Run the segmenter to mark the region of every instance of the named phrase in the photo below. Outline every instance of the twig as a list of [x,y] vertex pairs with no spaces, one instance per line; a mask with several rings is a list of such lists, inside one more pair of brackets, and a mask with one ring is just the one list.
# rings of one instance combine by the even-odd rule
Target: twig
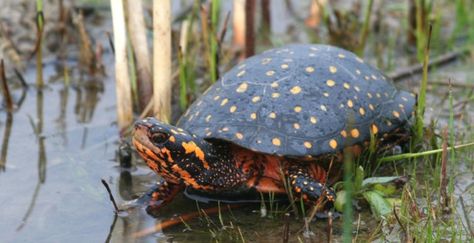
[[[430,60],[428,66],[428,70],[443,65],[450,63],[455,60],[461,57],[470,53],[470,49],[466,48],[465,49],[454,51],[437,57]],[[392,72],[387,75],[394,81],[399,81],[419,73],[423,70],[423,64],[418,64],[416,65],[399,69]]]
[[[333,217],[332,212],[328,212],[328,220],[327,237],[328,237],[327,242],[330,243],[332,242],[333,230]],[[360,217],[359,215],[359,219],[360,221]]]
[[289,229],[290,219],[290,215],[289,213],[285,213],[284,216],[284,225],[282,241],[284,243],[288,243],[289,239]]
[[402,229],[403,233],[404,232],[406,240],[408,240],[408,233],[406,228],[402,222],[401,221],[396,211],[395,206],[393,209],[393,213],[398,223]]
[[217,42],[219,47],[220,47],[225,37],[227,31],[229,19],[230,19],[230,12],[231,11],[227,12],[226,17],[224,21],[224,23],[219,35]]
[[115,55],[115,48],[113,40],[110,32],[106,31],[105,33],[109,43],[111,49],[113,54]]
[[255,53],[255,39],[254,28],[255,6],[255,0],[246,0],[245,7],[245,56],[246,58],[254,55]]
[[448,150],[447,152],[448,142],[448,132],[447,128],[445,128],[442,135],[443,139],[442,150],[441,162],[440,183],[440,204],[443,206],[442,211],[449,211],[449,201],[447,192],[447,188],[448,182],[446,174],[447,166],[447,158]]
[[0,61],[0,80],[2,87],[3,95],[5,99],[6,103],[6,107],[9,112],[13,111],[13,102],[10,91],[8,86],[7,81],[5,74],[5,71],[4,62],[2,58]]
[[461,88],[474,89],[474,84],[462,83],[457,83],[441,81],[434,81],[430,80],[429,83],[431,85],[438,85],[449,86],[457,88]]
[[108,184],[104,179],[101,179],[102,184],[103,184],[107,191],[109,195],[109,198],[113,204],[115,211],[113,212],[117,215],[120,210],[119,210],[115,200]]
[[467,229],[470,233],[473,238],[474,236],[474,232],[470,222],[470,219],[466,211],[465,204],[462,196],[460,196],[461,207],[463,211],[467,226]]
[[[437,150],[432,150],[416,153],[407,153],[385,157],[380,159],[379,162],[385,162],[399,160],[404,159],[415,158],[440,153],[444,150],[442,149],[435,149]],[[470,143],[453,146],[448,147],[447,150],[450,151],[452,150],[459,149],[467,147],[474,146],[474,141]]]

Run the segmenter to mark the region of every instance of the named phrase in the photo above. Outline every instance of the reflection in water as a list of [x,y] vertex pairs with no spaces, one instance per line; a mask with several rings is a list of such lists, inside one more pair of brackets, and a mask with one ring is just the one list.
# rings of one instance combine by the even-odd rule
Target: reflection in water
[[44,102],[43,91],[41,88],[38,88],[37,93],[37,101],[36,105],[37,111],[37,122],[35,125],[33,122],[33,128],[35,133],[37,137],[38,145],[38,181],[36,186],[30,203],[28,207],[27,211],[22,219],[21,224],[17,227],[17,231],[20,231],[26,224],[29,217],[33,211],[35,206],[37,197],[38,197],[41,186],[46,180],[46,166],[47,162],[45,146],[45,138],[42,133],[43,131],[44,118],[43,113]]
[[13,116],[11,112],[7,112],[7,120],[6,120],[4,133],[1,150],[0,155],[0,171],[5,171],[6,162],[8,147],[11,130],[13,122]]
[[74,111],[77,117],[78,123],[89,123],[91,120],[98,102],[100,100],[100,96],[104,91],[104,84],[99,80],[93,78],[87,81],[82,81],[78,87],[75,87],[76,95],[76,101]]
[[66,146],[68,144],[67,133],[66,134],[67,125],[66,121],[67,115],[67,107],[69,94],[69,90],[68,86],[64,86],[59,92],[60,101],[59,104],[60,106],[58,119],[57,117],[56,121],[58,130],[60,135],[63,140],[63,142]]
[[117,214],[114,214],[114,218],[109,230],[109,232],[107,236],[107,240],[106,238],[105,242],[108,243],[111,241],[113,230],[114,232],[115,225],[117,221],[117,216],[118,218]]

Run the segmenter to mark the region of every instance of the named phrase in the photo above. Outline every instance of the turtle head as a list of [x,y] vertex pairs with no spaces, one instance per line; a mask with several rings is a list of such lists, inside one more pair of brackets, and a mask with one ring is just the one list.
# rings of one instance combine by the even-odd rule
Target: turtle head
[[177,180],[191,178],[197,176],[201,171],[209,166],[206,160],[205,152],[210,145],[202,139],[180,128],[161,122],[154,118],[150,117],[136,122],[134,126],[135,128],[133,139],[133,143],[141,157],[142,157],[150,168],[167,179]]

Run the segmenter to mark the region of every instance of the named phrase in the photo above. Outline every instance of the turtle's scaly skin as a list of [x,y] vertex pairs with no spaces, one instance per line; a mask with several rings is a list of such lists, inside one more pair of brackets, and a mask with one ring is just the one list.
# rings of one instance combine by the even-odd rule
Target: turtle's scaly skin
[[309,203],[334,200],[334,192],[325,185],[327,172],[315,160],[340,151],[347,146],[358,145],[370,139],[370,134],[382,135],[393,131],[405,123],[412,113],[415,102],[414,95],[396,89],[381,72],[366,64],[352,53],[339,48],[323,45],[291,45],[270,50],[247,60],[227,73],[191,106],[175,127],[162,123],[151,117],[136,123],[133,143],[150,168],[162,176],[164,181],[154,194],[157,208],[164,205],[186,186],[198,190],[212,192],[255,190],[262,192],[286,193],[284,181],[289,178],[292,195]]

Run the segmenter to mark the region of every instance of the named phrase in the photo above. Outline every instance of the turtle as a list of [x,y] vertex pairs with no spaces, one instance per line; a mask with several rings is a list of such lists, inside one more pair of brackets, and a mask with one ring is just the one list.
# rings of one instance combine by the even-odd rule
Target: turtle
[[162,177],[153,193],[154,210],[169,203],[180,192],[189,187],[198,191],[216,193],[239,193],[251,190],[263,193],[271,192],[279,194],[291,193],[293,197],[307,204],[331,206],[335,200],[335,192],[328,184],[328,175],[323,162],[332,156],[341,154],[344,148],[357,145],[363,148],[374,134],[378,138],[391,133],[408,123],[416,105],[414,94],[397,89],[388,77],[351,52],[334,46],[319,44],[292,44],[268,50],[245,60],[227,72],[190,106],[174,127],[151,117],[138,121],[134,125],[133,144],[148,166]]

